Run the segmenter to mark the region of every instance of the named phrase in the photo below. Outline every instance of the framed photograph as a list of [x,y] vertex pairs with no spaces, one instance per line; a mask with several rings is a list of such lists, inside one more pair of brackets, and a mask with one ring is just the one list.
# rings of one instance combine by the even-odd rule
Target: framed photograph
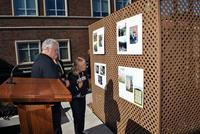
[[103,89],[105,89],[106,83],[106,64],[100,63],[94,63],[94,69],[95,67],[94,71],[95,69],[94,73],[95,77],[94,75],[95,81],[95,85],[96,85],[102,88]]
[[104,27],[98,29],[94,31],[93,32],[93,54],[105,54],[104,45]]
[[119,66],[118,69],[118,76],[119,92],[119,96],[125,100],[130,102],[142,108],[143,108],[143,104],[144,82],[144,70],[139,68],[132,68]]
[[136,55],[142,55],[142,48],[143,50],[142,43],[142,14],[138,14],[138,15],[133,16],[124,20],[117,22],[117,54],[121,54]]

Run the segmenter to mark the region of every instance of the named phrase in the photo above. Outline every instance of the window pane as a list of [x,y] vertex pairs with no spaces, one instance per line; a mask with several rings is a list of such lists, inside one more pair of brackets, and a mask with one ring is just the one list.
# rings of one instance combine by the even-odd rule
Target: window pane
[[27,15],[36,15],[36,10],[27,10]]
[[64,47],[67,48],[67,45],[68,41],[66,42],[59,42],[59,47],[62,48]]
[[24,0],[12,0],[14,1],[14,5],[15,9],[20,8],[25,8],[25,5]]
[[65,0],[56,0],[57,4],[57,9],[64,9],[65,11]]
[[65,11],[57,11],[57,15],[60,16],[64,16],[65,15]]
[[46,12],[46,15],[49,16],[54,15],[55,17],[56,13],[55,10],[51,11],[50,10]]
[[56,15],[55,12],[55,0],[45,0],[46,8],[46,15],[48,16],[52,15]]
[[108,12],[108,0],[102,0],[102,4],[101,2],[102,8],[102,12]]
[[129,4],[129,0],[116,0],[116,10],[122,9],[123,8]]
[[30,42],[29,45],[30,49],[34,48],[38,49],[38,42]]
[[25,5],[24,0],[13,0],[14,4],[13,2],[14,6],[14,14],[17,15],[25,15]]
[[46,2],[46,9],[55,9],[55,0],[46,0],[45,4]]
[[68,55],[68,49],[66,48],[61,48],[60,51],[60,58],[63,59],[68,59],[69,58]]
[[25,62],[29,62],[28,50],[20,50],[18,51],[19,57],[18,56],[19,59],[19,63]]
[[18,49],[28,49],[28,44],[26,43],[17,43]]
[[108,12],[102,12],[102,16],[108,16]]
[[35,7],[35,0],[26,0],[26,8],[30,8],[35,9],[36,5]]
[[100,11],[100,0],[93,0],[93,11]]
[[101,9],[100,4],[100,0],[93,0],[93,16],[101,16],[101,11],[100,13]]
[[196,1],[197,2],[193,2],[192,7],[193,5],[193,14],[196,15],[200,16],[200,2]]
[[26,15],[25,12],[25,10],[16,10],[15,13],[15,15]]
[[30,59],[32,62],[36,59],[38,54],[39,54],[39,49],[35,49],[37,50],[30,50]]

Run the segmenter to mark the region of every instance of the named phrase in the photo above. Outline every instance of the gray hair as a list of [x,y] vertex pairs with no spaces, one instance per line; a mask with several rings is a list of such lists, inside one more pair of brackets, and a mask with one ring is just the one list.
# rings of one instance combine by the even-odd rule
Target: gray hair
[[49,39],[51,38],[47,39],[44,41],[43,40],[42,46],[42,50],[46,49],[47,48],[52,48],[53,46],[57,46],[60,44],[54,39]]

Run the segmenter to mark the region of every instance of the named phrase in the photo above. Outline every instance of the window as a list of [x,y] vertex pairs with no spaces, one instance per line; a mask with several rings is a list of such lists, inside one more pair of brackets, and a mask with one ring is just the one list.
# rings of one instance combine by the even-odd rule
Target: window
[[92,5],[93,9],[92,7],[93,11],[93,16],[100,16],[98,17],[107,16],[109,13],[109,1],[107,0],[92,0]]
[[34,16],[38,15],[38,9],[36,8],[37,6],[37,0],[13,0],[12,3],[13,1],[13,5],[14,13],[12,13],[16,16]]
[[194,1],[192,5],[193,13],[195,15],[200,16],[200,2],[196,1]]
[[123,8],[129,4],[130,2],[131,4],[131,0],[115,0],[116,4],[116,11]]
[[16,51],[17,63],[32,63],[34,61],[41,50],[40,49],[40,41],[16,41]]
[[161,15],[164,16],[169,16],[173,15],[174,11],[174,5],[173,0],[162,0],[161,3],[160,9],[161,11]]
[[179,0],[178,3],[178,11],[181,13],[185,13],[189,11],[189,4],[187,0]]
[[70,44],[69,40],[58,40],[59,44],[59,56],[62,61],[71,61],[70,48]]
[[67,15],[66,4],[66,0],[45,0],[45,4],[46,16],[65,16]]

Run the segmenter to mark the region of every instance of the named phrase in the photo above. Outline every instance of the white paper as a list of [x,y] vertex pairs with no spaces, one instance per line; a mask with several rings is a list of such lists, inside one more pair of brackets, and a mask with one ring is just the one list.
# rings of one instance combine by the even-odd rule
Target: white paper
[[119,96],[124,99],[140,107],[143,107],[143,102],[144,84],[144,70],[139,68],[132,68],[119,66],[118,69],[118,74],[119,92]]
[[117,54],[123,54],[138,55],[142,55],[142,20],[142,14],[139,14],[132,17],[122,20],[118,22],[117,23],[117,28],[116,26],[117,32],[116,30],[117,36]]
[[104,45],[104,27],[98,29],[94,31],[93,32],[93,54],[105,54]]
[[94,63],[94,68],[95,82],[96,85],[104,89],[105,89],[106,83],[106,64],[100,63]]

